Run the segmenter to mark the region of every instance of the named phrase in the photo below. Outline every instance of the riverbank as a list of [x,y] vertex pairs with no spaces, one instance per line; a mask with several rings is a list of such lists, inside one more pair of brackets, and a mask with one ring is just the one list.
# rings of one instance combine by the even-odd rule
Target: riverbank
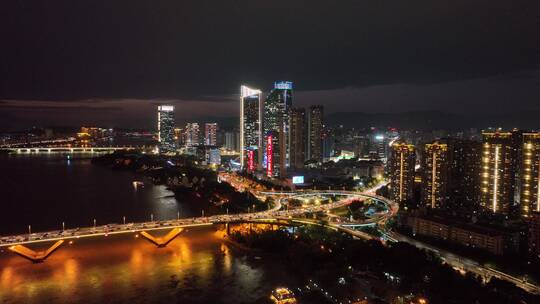
[[232,213],[244,213],[250,211],[261,211],[269,209],[267,205],[259,200],[248,192],[239,192],[227,183],[222,183],[218,181],[216,172],[196,165],[191,158],[182,156],[168,157],[156,155],[149,155],[127,151],[120,151],[93,159],[93,164],[109,167],[113,170],[136,172],[148,178],[156,185],[163,185],[173,192],[177,200],[190,202],[197,205],[199,209],[204,210],[206,215]]

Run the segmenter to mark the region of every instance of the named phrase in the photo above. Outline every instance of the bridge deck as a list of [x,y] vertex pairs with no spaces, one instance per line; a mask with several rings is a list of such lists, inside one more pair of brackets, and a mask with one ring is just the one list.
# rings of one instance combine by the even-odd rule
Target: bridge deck
[[333,203],[297,209],[287,210],[281,210],[281,205],[278,201],[277,206],[270,210],[256,213],[249,213],[230,215],[218,215],[206,217],[182,219],[158,222],[131,223],[129,224],[112,224],[95,227],[89,227],[73,229],[62,231],[53,231],[44,233],[40,233],[1,237],[0,239],[0,247],[6,247],[10,246],[78,238],[102,236],[113,234],[130,233],[142,231],[194,227],[223,223],[247,221],[274,220],[279,219],[289,219],[295,216],[307,213],[325,212],[329,210],[348,205],[356,198],[371,198],[381,200],[387,204],[391,204],[386,199],[378,197],[368,193],[361,193],[345,191],[319,191],[318,193],[325,195],[333,194],[347,196],[347,198]]

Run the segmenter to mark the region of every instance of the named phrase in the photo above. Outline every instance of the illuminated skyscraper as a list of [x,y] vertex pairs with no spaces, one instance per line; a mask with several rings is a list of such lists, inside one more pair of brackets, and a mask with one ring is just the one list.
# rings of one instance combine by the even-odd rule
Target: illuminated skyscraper
[[309,107],[308,118],[308,136],[307,159],[310,160],[314,160],[320,163],[323,161],[322,137],[323,137],[323,105],[317,105]]
[[262,139],[261,124],[261,91],[259,90],[250,88],[246,86],[241,86],[240,109],[240,155],[241,169],[246,169],[253,172],[257,167],[262,158],[261,143]]
[[197,146],[200,144],[200,128],[198,123],[188,123],[186,124],[185,133],[185,142],[186,146],[190,147]]
[[388,138],[385,134],[384,132],[375,132],[371,135],[370,142],[370,155],[372,155],[384,161],[386,161],[388,150],[389,143]]
[[204,144],[210,146],[216,146],[217,144],[217,133],[218,127],[217,123],[205,123],[205,140]]
[[402,202],[411,199],[413,196],[413,190],[415,170],[416,154],[414,145],[403,143],[394,143],[391,148],[390,159],[388,163],[388,173],[390,177],[390,189],[391,199],[397,202]]
[[174,131],[174,135],[177,148],[178,147],[182,146],[184,142],[184,136],[185,138],[184,130],[181,128],[175,128]]
[[437,143],[425,144],[423,161],[422,196],[423,204],[432,208],[442,207],[446,202],[448,198],[447,188],[449,180],[449,149],[447,144]]
[[294,168],[303,168],[305,160],[306,133],[307,134],[305,126],[306,124],[306,113],[305,109],[301,108],[292,109],[291,115],[290,130],[290,166]]
[[158,108],[158,132],[159,152],[164,153],[175,152],[174,127],[174,106],[170,105],[159,105]]
[[264,103],[263,120],[263,133],[265,137],[271,136],[276,145],[271,150],[274,155],[270,156],[266,153],[270,150],[266,148],[267,140],[263,141],[265,152],[264,157],[263,166],[267,166],[269,157],[272,157],[272,163],[273,167],[269,171],[267,167],[267,172],[272,171],[274,176],[283,176],[287,167],[290,165],[290,116],[292,104],[292,91],[293,87],[292,82],[283,81],[274,83],[274,87],[268,95]]
[[519,175],[521,180],[520,189],[520,197],[521,215],[526,217],[530,216],[532,212],[540,212],[540,133],[524,133],[523,137],[521,166]]
[[522,135],[518,132],[492,132],[483,134],[482,163],[481,173],[480,198],[480,206],[494,213],[508,214],[511,206],[515,201],[516,187],[516,177],[520,146]]

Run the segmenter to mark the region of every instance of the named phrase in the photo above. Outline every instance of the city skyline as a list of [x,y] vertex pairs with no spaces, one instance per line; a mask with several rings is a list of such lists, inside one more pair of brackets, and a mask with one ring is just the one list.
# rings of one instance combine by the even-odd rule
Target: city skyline
[[540,303],[540,0],[367,1],[283,0],[262,1],[162,0],[28,0],[0,2],[0,186],[0,303],[136,303],[379,304],[479,304]]

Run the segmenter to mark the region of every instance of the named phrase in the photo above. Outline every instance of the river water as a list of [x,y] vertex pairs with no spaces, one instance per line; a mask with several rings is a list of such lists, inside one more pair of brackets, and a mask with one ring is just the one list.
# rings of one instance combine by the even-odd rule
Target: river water
[[[33,264],[6,249],[0,250],[0,303],[267,303],[270,291],[278,286],[292,284],[293,277],[280,265],[274,265],[269,257],[255,258],[253,253],[237,248],[217,235],[213,227],[186,231],[164,248],[159,248],[132,233],[126,235],[74,240],[74,244],[64,244],[43,263]],[[0,156],[0,196],[2,212],[0,212],[0,235],[26,233],[30,224],[33,232],[60,229],[63,220],[67,227],[92,226],[94,217],[98,223],[122,222],[122,217],[126,216],[128,222],[148,220],[153,213],[155,220],[175,218],[179,211],[182,217],[195,215],[199,211],[187,202],[178,202],[170,191],[161,186],[154,186],[147,182],[144,188],[134,189],[132,182],[143,178],[131,172],[115,171],[108,168],[92,165],[89,158],[80,156],[69,159],[65,156],[12,156]]]
[[124,215],[127,222],[138,221],[149,221],[153,213],[154,220],[177,218],[179,211],[181,217],[199,215],[201,211],[187,202],[178,202],[171,191],[162,186],[155,186],[150,182],[145,182],[145,186],[135,189],[132,181],[145,179],[141,176],[132,172],[113,170],[109,168],[91,164],[90,155],[76,155],[68,159],[66,155],[48,155],[31,156],[21,155],[0,156],[0,199],[2,211],[0,215],[0,235],[26,233],[30,224],[32,232],[61,229],[63,221],[68,228],[94,225],[92,220],[96,219],[97,224],[122,223]]
[[158,248],[142,238],[136,238],[131,234],[90,239],[80,239],[61,247],[44,262],[39,264],[34,264],[6,250],[0,252],[0,303],[268,303],[268,297],[272,289],[278,286],[291,283],[291,276],[279,265],[273,265],[269,257],[257,259],[250,253],[237,248],[219,237],[211,230],[200,228],[180,235],[165,248]]

